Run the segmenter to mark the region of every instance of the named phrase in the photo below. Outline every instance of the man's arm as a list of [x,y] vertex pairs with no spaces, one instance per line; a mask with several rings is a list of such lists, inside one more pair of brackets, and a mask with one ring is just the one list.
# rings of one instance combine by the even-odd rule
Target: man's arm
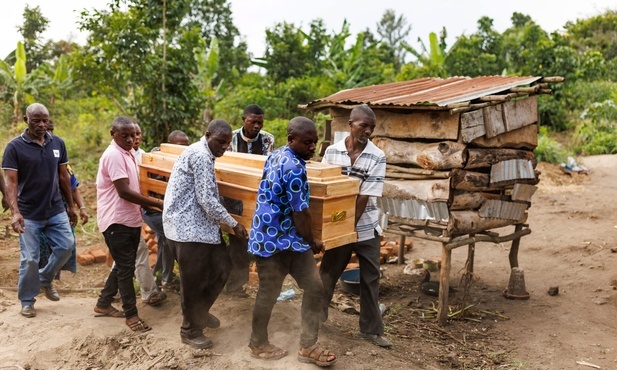
[[294,224],[298,233],[311,247],[314,253],[318,253],[323,250],[323,244],[321,241],[315,240],[312,231],[312,219],[311,214],[309,208],[306,208],[299,212],[293,212],[293,218]]
[[356,227],[358,223],[360,219],[360,218],[364,212],[369,199],[369,195],[358,195],[356,199],[355,212],[355,220],[354,224]]
[[147,208],[155,208],[163,210],[163,201],[161,200],[146,197],[139,193],[133,190],[129,186],[129,182],[128,178],[120,178],[120,179],[113,181],[114,185],[119,196],[123,199]]
[[14,231],[18,233],[24,233],[24,221],[23,217],[20,212],[18,206],[17,198],[18,190],[18,171],[14,170],[4,170],[6,178],[6,193],[8,197],[9,208],[13,216],[11,221],[11,225]]
[[75,187],[72,192],[74,201],[75,203],[79,208],[79,213],[82,224],[84,224],[88,222],[89,217],[87,213],[84,201],[82,197],[78,188],[79,187]]
[[6,186],[4,177],[0,172],[0,192],[2,195],[2,204],[3,212],[5,212],[8,208],[9,210],[9,203],[8,198],[6,192]]
[[67,204],[67,214],[68,214],[71,226],[75,226],[78,221],[78,217],[74,209],[74,202],[71,189],[70,182],[70,177],[66,164],[62,164],[58,166],[59,176],[59,183],[62,194]]

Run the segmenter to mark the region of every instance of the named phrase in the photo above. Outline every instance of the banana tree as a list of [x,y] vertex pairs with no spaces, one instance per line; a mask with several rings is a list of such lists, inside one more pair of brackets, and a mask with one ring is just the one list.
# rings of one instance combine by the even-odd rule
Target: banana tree
[[215,104],[222,99],[222,90],[225,79],[221,79],[215,87],[214,84],[218,76],[219,68],[219,43],[217,38],[212,38],[208,48],[200,48],[196,50],[195,57],[197,61],[198,68],[198,72],[196,76],[197,83],[200,88],[205,100],[205,106],[203,114],[204,123],[207,123],[214,118],[214,114]]
[[417,39],[421,46],[421,51],[418,51],[408,44],[403,41],[401,44],[403,48],[409,52],[417,58],[417,61],[428,76],[435,77],[446,77],[445,58],[445,44],[439,42],[436,33],[432,32],[429,35],[429,48],[427,49],[423,41],[419,38]]
[[6,90],[6,95],[10,96],[10,100],[13,106],[13,124],[15,127],[22,118],[21,106],[24,101],[31,105],[35,101],[34,97],[37,93],[35,82],[31,74],[28,74],[26,67],[26,54],[25,49],[22,43],[18,42],[15,54],[16,60],[13,67],[9,66],[6,62],[0,60],[0,79],[5,86]]

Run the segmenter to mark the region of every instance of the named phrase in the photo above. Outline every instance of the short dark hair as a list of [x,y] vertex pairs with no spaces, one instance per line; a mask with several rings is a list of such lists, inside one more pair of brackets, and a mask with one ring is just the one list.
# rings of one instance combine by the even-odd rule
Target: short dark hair
[[207,128],[207,132],[208,132],[213,135],[216,135],[220,133],[223,133],[232,132],[230,124],[226,121],[222,119],[214,119],[208,124]]
[[356,118],[360,116],[369,118],[375,121],[376,119],[375,113],[373,111],[369,106],[365,104],[361,104],[353,108],[350,114],[350,121],[352,121]]
[[173,130],[168,136],[167,142],[171,143],[180,138],[184,138],[188,139],[188,138],[187,134],[180,130]]
[[290,136],[300,135],[312,130],[316,130],[316,126],[314,122],[308,118],[303,116],[299,116],[291,119],[287,127],[287,135]]
[[135,125],[135,122],[130,118],[126,116],[119,116],[114,119],[112,125],[112,129],[115,130],[119,130],[121,126],[130,125]]
[[264,111],[260,106],[255,104],[252,104],[245,107],[243,114],[245,116],[250,114],[263,115],[264,115]]

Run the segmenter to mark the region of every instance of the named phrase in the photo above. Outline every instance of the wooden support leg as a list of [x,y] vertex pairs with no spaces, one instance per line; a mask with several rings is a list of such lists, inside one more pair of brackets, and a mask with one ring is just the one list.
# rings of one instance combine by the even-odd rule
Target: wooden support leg
[[438,300],[438,326],[445,326],[447,323],[448,315],[449,283],[449,277],[451,266],[451,249],[445,244],[447,243],[442,243],[442,264],[440,274],[440,286]]
[[[520,242],[520,237],[516,238],[512,242],[509,255],[509,260],[511,268],[518,267],[519,267],[518,260],[518,254]],[[514,232],[516,233],[522,230],[523,226],[522,224],[519,224],[515,225],[515,230]]]
[[401,235],[399,240],[398,259],[397,265],[400,265],[404,264],[405,256],[404,258],[405,248],[406,235]]

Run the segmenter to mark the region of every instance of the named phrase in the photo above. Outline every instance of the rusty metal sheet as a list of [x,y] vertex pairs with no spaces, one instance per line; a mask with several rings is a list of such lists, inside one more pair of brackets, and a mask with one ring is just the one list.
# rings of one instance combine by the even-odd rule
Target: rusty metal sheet
[[468,102],[481,97],[506,91],[516,86],[528,85],[541,79],[543,77],[525,76],[482,76],[472,78],[468,77],[432,78],[423,78],[414,80],[362,87],[360,88],[343,90],[324,98],[314,100],[307,104],[307,109],[329,103],[333,105],[342,104],[358,104],[365,103],[373,106],[394,107],[431,106],[447,108],[448,105],[459,103]]

